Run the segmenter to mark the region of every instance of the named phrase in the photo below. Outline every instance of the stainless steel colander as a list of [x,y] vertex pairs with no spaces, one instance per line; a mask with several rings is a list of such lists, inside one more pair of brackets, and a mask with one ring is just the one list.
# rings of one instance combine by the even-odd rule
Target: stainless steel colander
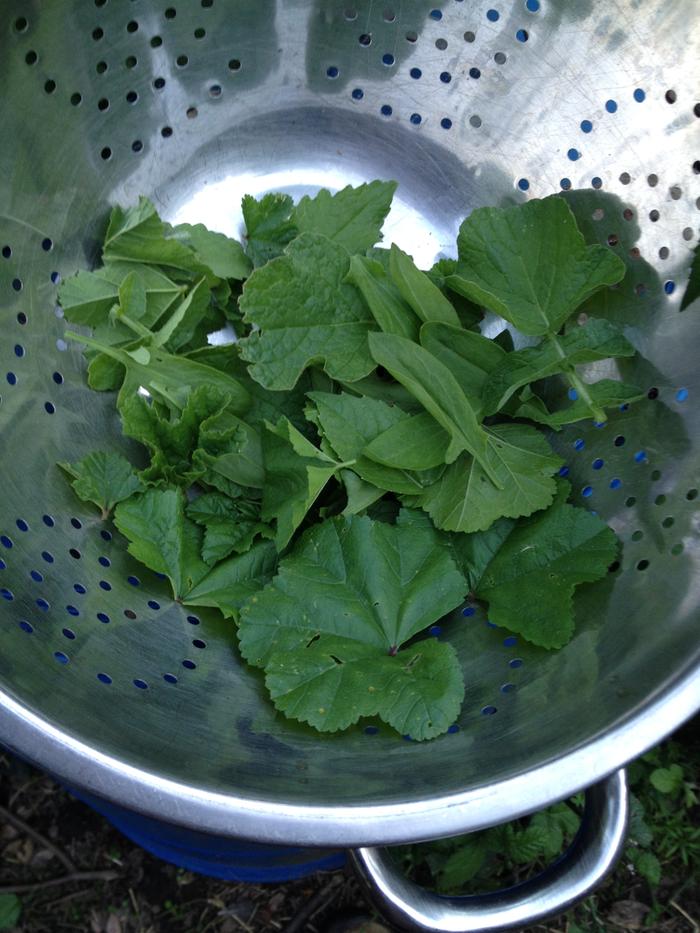
[[[468,831],[524,814],[602,779],[664,736],[700,706],[698,624],[699,578],[700,305],[680,308],[700,218],[700,31],[695,0],[383,0],[61,0],[5,0],[0,19],[0,322],[0,429],[2,440],[0,541],[0,740],[65,780],[144,813],[212,833],[277,843],[354,847],[410,841]],[[80,349],[66,343],[55,291],[60,278],[95,263],[109,208],[148,194],[164,217],[240,234],[240,195],[282,189],[295,195],[378,177],[399,180],[397,204],[384,231],[425,265],[453,248],[458,223],[471,209],[563,192],[589,240],[606,243],[628,264],[625,281],[582,309],[622,323],[640,355],[619,365],[597,364],[594,374],[623,378],[648,390],[648,398],[600,425],[576,424],[553,439],[567,462],[576,502],[593,508],[615,528],[623,543],[619,567],[577,596],[577,635],[565,650],[548,655],[488,625],[483,613],[455,613],[442,628],[464,659],[467,696],[457,730],[427,744],[405,741],[385,728],[326,737],[274,715],[258,674],[241,663],[230,626],[207,611],[194,616],[170,599],[165,583],[129,559],[123,541],[72,493],[55,462],[80,457],[106,442],[124,448],[112,399],[87,391]],[[608,868],[624,835],[624,782],[618,774],[592,792],[589,825],[556,875],[498,902],[427,901],[400,883],[378,850],[359,853],[397,919],[439,929],[499,929],[569,903]]]

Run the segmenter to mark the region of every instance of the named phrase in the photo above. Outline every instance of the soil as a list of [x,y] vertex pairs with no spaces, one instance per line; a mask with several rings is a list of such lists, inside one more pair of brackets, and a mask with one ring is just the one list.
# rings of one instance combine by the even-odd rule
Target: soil
[[[366,902],[351,869],[321,873],[290,883],[267,885],[228,883],[197,875],[161,861],[135,846],[90,808],[74,799],[50,778],[5,753],[0,760],[0,892],[14,891],[22,900],[22,913],[15,930],[24,933],[57,933],[70,930],[91,933],[242,933],[386,933],[392,929]],[[609,881],[570,918],[563,917],[530,929],[527,933],[587,933],[596,929],[611,933],[644,929],[653,933],[699,933],[700,897],[697,879],[682,877],[665,879],[656,893],[656,903],[664,906],[663,914],[645,926],[653,900],[644,885],[631,883],[628,867],[621,863]]]

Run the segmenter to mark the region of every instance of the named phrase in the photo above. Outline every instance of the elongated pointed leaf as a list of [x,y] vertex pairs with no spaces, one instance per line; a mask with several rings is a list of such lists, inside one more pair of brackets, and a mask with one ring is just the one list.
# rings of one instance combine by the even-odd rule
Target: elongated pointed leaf
[[349,269],[350,256],[343,246],[317,234],[302,234],[290,244],[285,255],[256,270],[246,282],[240,304],[246,322],[260,328],[240,343],[243,358],[252,364],[249,368],[250,375],[268,389],[280,390],[293,388],[302,372],[310,365],[320,363],[332,379],[353,381],[366,375],[375,367],[367,345],[367,333],[376,325],[358,290],[344,281]]
[[447,277],[448,286],[508,320],[524,334],[536,336],[557,332],[580,304],[601,287],[617,283],[624,275],[625,265],[609,248],[598,245],[587,246],[567,203],[557,195],[541,200],[535,199],[511,208],[479,208],[472,212],[462,224],[458,238],[459,264],[457,274]]
[[461,323],[456,311],[447,298],[431,280],[427,274],[417,268],[412,259],[397,246],[392,243],[389,262],[390,276],[403,298],[423,322],[436,321],[460,327]]
[[378,325],[383,332],[398,335],[417,341],[420,322],[409,305],[404,301],[400,293],[379,262],[356,254],[351,259],[348,280],[360,290]]

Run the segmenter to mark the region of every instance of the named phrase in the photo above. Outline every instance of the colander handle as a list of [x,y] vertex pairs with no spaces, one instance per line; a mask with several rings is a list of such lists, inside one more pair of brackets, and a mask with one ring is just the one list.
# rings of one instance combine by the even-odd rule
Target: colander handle
[[587,789],[581,827],[570,847],[558,860],[537,876],[513,887],[483,895],[460,897],[444,897],[426,891],[403,877],[384,848],[360,848],[352,852],[357,871],[370,896],[384,916],[401,929],[433,931],[448,933],[494,933],[528,926],[565,910],[592,891],[613,867],[625,845],[628,815],[628,795],[626,773],[623,769]]

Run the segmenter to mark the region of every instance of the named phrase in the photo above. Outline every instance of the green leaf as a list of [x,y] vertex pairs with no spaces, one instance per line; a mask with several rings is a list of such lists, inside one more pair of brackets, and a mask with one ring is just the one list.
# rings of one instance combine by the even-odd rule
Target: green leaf
[[193,463],[206,463],[209,469],[216,472],[231,482],[244,486],[262,488],[265,483],[265,473],[260,432],[225,409],[207,421],[201,428],[199,435],[199,450],[195,452]]
[[423,411],[417,414],[403,417],[371,440],[363,450],[363,455],[384,466],[411,471],[420,471],[434,468],[445,462],[445,458],[450,441],[449,435],[428,412]]
[[[483,311],[479,306],[456,292],[451,291],[448,297],[457,313],[463,328],[468,329],[477,328],[483,317]],[[430,278],[444,293],[449,292],[449,276],[454,275],[457,271],[458,264],[457,260],[444,258],[436,262],[430,270],[426,273]]]
[[115,526],[129,540],[128,551],[133,557],[155,572],[165,574],[171,582],[174,598],[183,598],[209,573],[209,568],[201,559],[202,532],[195,523],[185,517],[186,497],[180,489],[149,489],[144,493],[133,497],[117,506],[114,517]]
[[337,394],[312,392],[307,394],[317,407],[307,413],[316,423],[332,449],[343,461],[352,462],[352,468],[362,479],[382,489],[407,494],[421,492],[427,482],[432,482],[435,476],[415,474],[407,470],[387,467],[363,456],[364,448],[389,428],[411,417],[398,409],[375,399],[358,398],[346,393]]
[[480,424],[473,409],[450,370],[425,349],[404,338],[389,334],[371,333],[369,337],[370,350],[375,361],[389,371],[394,378],[407,388],[433,417],[450,435],[451,441],[445,457],[447,463],[452,463],[463,450],[467,450],[478,460],[495,483],[500,482],[492,476],[491,467],[486,461],[487,436]]
[[191,391],[200,386],[211,386],[230,395],[230,409],[243,414],[250,402],[250,397],[242,385],[234,378],[211,367],[183,357],[169,354],[162,350],[141,348],[131,351],[109,346],[79,334],[68,331],[64,336],[104,353],[125,367],[126,376],[118,405],[122,405],[125,398],[143,387],[174,411],[182,410],[186,405]]
[[650,774],[649,778],[650,782],[655,789],[664,794],[675,795],[683,787],[684,781],[684,775],[683,768],[679,765],[675,763],[668,768],[657,768]]
[[239,242],[218,232],[211,231],[201,224],[194,225],[180,224],[173,228],[173,238],[183,243],[193,250],[198,261],[209,269],[214,276],[222,279],[245,280],[252,270],[252,265]]
[[423,322],[436,321],[460,327],[461,323],[453,306],[428,275],[417,268],[410,257],[393,243],[390,251],[389,268],[391,278],[405,301]]
[[205,493],[189,504],[186,511],[189,518],[205,528],[202,558],[209,566],[229,556],[232,552],[245,553],[258,535],[272,538],[272,531],[269,526],[260,521],[260,502],[242,499],[234,500],[219,493]]
[[158,270],[138,263],[124,262],[108,263],[104,268],[94,272],[80,271],[74,276],[63,281],[59,288],[59,300],[66,319],[75,324],[96,327],[107,322],[110,311],[120,300],[120,288],[130,275],[135,274],[142,282],[146,292],[146,312],[142,317],[142,323],[149,326],[157,322],[174,301],[182,294],[182,288]]
[[281,561],[277,578],[242,608],[239,629],[240,650],[249,662],[266,669],[266,684],[278,709],[325,732],[345,728],[363,716],[377,715],[398,730],[420,740],[445,732],[457,714],[463,694],[462,676],[452,646],[431,639],[397,650],[408,640],[461,603],[467,585],[444,548],[437,545],[437,533],[429,527],[390,525],[363,517],[330,519],[308,530],[293,553]]
[[662,876],[662,867],[660,861],[654,853],[649,851],[641,851],[637,849],[627,848],[626,854],[640,875],[651,885],[655,887],[660,884]]
[[275,518],[277,530],[275,543],[278,550],[282,551],[331,477],[341,466],[313,445],[285,419],[280,419],[277,425],[267,424],[262,434],[262,441],[265,470],[265,480],[261,516],[265,523]]
[[437,878],[437,887],[441,893],[456,892],[474,877],[482,867],[488,853],[488,849],[480,835],[476,833],[473,838],[467,837],[459,840],[459,846],[451,853],[440,867]]
[[540,200],[535,199],[510,208],[480,208],[473,211],[461,225],[458,240],[459,262],[458,273],[447,278],[449,287],[508,320],[524,334],[536,336],[557,332],[580,304],[601,287],[615,284],[624,277],[625,265],[609,248],[598,245],[587,246],[567,203],[557,195]]
[[105,452],[96,452],[90,454],[75,464],[63,463],[58,464],[67,474],[73,477],[72,488],[81,500],[94,503],[102,510],[103,519],[108,517],[115,505],[142,490],[142,483],[132,465],[122,455]]
[[261,328],[240,343],[243,358],[253,364],[249,369],[250,375],[268,389],[292,389],[304,369],[319,362],[331,378],[351,382],[368,374],[375,367],[367,345],[367,335],[374,322],[358,290],[344,281],[349,269],[350,256],[343,247],[319,235],[303,234],[291,243],[285,255],[256,270],[245,283],[240,303],[245,322]]
[[191,341],[199,326],[206,316],[210,306],[211,292],[206,282],[203,278],[191,289],[185,298],[172,309],[166,321],[154,335],[149,345],[157,348],[164,347],[169,351],[174,353]]
[[0,930],[6,930],[16,927],[22,912],[22,904],[19,898],[14,894],[0,894]]
[[342,513],[345,516],[362,513],[383,496],[386,491],[364,481],[350,469],[343,469],[339,474],[345,488],[347,499],[347,503]]
[[273,578],[277,563],[277,553],[273,544],[268,541],[254,543],[246,553],[229,558],[210,570],[206,576],[187,593],[183,600],[184,605],[217,608],[228,618],[236,618],[241,607],[248,599],[255,598],[255,594]]
[[552,507],[523,520],[514,528],[484,572],[476,592],[477,597],[489,603],[489,616],[492,623],[519,634],[532,643],[547,648],[560,647],[568,642],[574,630],[573,595],[577,585],[602,578],[619,550],[615,533],[597,515],[562,501],[569,484],[560,483],[561,493]]
[[288,244],[296,237],[298,230],[294,221],[291,217],[294,206],[290,195],[271,193],[258,200],[247,194],[242,200],[242,209],[246,230],[246,252],[256,268],[281,255]]
[[491,414],[501,409],[518,389],[533,382],[558,373],[570,371],[574,365],[594,362],[612,357],[626,357],[634,355],[635,351],[616,325],[604,320],[590,319],[585,326],[576,327],[563,336],[545,341],[535,347],[530,347],[504,355],[499,365],[493,369],[482,387],[485,414]]
[[630,842],[642,847],[648,847],[652,845],[654,837],[652,831],[647,824],[645,820],[645,812],[644,807],[639,798],[632,793],[630,796],[630,813],[629,836]]
[[160,219],[152,203],[146,198],[141,196],[138,205],[125,210],[118,206],[113,208],[103,248],[103,262],[125,261],[162,266],[183,272],[190,276],[198,276],[207,271],[210,282],[214,277],[197,260],[194,251],[176,239],[167,239],[167,227]]
[[420,322],[410,307],[405,303],[398,290],[386,273],[380,262],[355,254],[351,259],[347,280],[358,288],[367,304],[381,330],[386,333],[395,334],[417,341]]
[[692,304],[700,295],[700,248],[696,244],[690,269],[689,279],[681,302],[680,309],[682,311]]
[[556,482],[552,474],[562,465],[562,459],[553,453],[545,437],[534,428],[519,424],[499,424],[486,429],[487,442],[486,461],[499,486],[494,484],[479,463],[471,456],[464,454],[447,468],[435,484],[424,491],[417,499],[417,504],[426,510],[438,527],[449,531],[472,532],[487,530],[500,517],[515,518],[528,515],[551,504],[556,491]]
[[131,317],[135,319],[140,319],[146,314],[147,304],[147,295],[145,285],[142,277],[136,272],[130,272],[123,281],[119,287],[119,305],[122,310]]
[[455,562],[468,581],[470,591],[475,593],[484,572],[515,526],[514,519],[502,518],[497,520],[489,527],[483,531],[468,534],[460,533],[450,535],[449,544],[453,558]]
[[300,233],[321,234],[341,245],[350,253],[360,253],[373,246],[381,237],[381,228],[390,209],[393,196],[397,186],[396,182],[384,182],[376,180],[356,187],[349,186],[334,194],[323,188],[314,198],[304,196],[294,210],[294,219]]
[[192,455],[198,444],[201,427],[212,417],[221,413],[229,404],[230,396],[213,387],[201,385],[189,394],[185,406],[179,416],[169,420],[161,415],[151,401],[138,394],[130,396],[123,401],[120,407],[123,433],[148,447],[151,454],[151,466],[141,473],[145,483],[165,482],[189,486],[193,480]]
[[507,356],[504,350],[493,341],[477,333],[439,322],[425,323],[421,328],[420,337],[421,345],[444,364],[454,375],[461,388],[468,398],[478,418],[482,415],[481,399],[484,388],[490,381],[493,372],[498,370]]
[[584,385],[587,398],[580,397],[570,405],[558,410],[544,414],[540,413],[537,418],[552,428],[557,429],[565,425],[591,418],[591,408],[603,409],[610,407],[617,407],[624,404],[630,404],[645,397],[645,393],[637,387],[615,380],[603,379],[598,382]]

